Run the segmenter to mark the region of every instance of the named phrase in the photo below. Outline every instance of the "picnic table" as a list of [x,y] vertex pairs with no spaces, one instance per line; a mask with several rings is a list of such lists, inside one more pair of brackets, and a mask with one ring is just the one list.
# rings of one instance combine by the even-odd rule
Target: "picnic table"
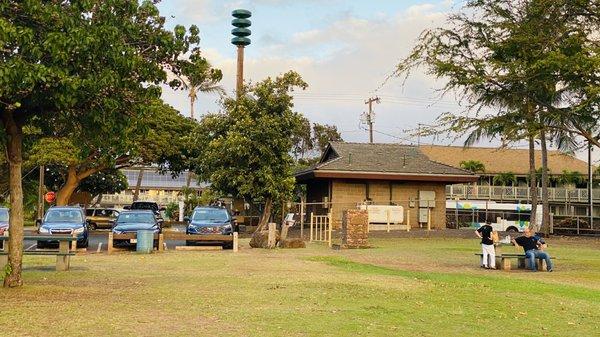
[[[73,242],[77,240],[77,237],[71,236],[64,236],[54,235],[50,236],[32,235],[25,235],[24,240],[56,241],[58,241],[59,244],[57,249],[33,250],[35,251],[27,250],[23,251],[23,255],[46,256],[56,256],[56,271],[68,271],[70,267],[70,257],[75,255],[75,251],[70,249]],[[3,270],[8,263],[9,241],[9,236],[0,236],[0,242],[3,242],[3,248],[0,252],[0,270]]]

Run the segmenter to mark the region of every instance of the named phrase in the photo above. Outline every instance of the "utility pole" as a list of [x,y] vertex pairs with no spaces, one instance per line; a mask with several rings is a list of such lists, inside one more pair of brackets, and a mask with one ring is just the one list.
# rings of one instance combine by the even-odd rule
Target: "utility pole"
[[247,37],[251,35],[250,27],[252,22],[248,19],[251,17],[251,12],[243,9],[237,9],[232,12],[233,19],[232,24],[235,28],[230,32],[235,36],[231,41],[232,44],[237,46],[237,70],[236,93],[237,97],[239,98],[243,90],[243,83],[244,75],[243,77],[244,52],[244,48],[251,43],[251,39]]
[[366,123],[368,124],[369,128],[369,143],[373,143],[373,111],[372,106],[373,102],[378,103],[380,103],[380,98],[376,96],[377,97],[367,99],[364,103],[368,105],[369,109],[368,113],[366,115]]

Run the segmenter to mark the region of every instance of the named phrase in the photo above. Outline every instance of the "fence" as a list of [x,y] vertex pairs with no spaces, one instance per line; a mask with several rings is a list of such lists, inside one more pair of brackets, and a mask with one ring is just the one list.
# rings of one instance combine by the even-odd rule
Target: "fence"
[[332,245],[332,235],[331,212],[326,215],[314,215],[314,213],[311,213],[310,218],[310,241],[321,242],[327,242],[330,248]]
[[[446,197],[450,199],[460,198],[463,199],[498,200],[530,200],[530,191],[529,187],[502,186],[485,186],[458,184],[456,185],[450,185],[446,186]],[[548,189],[550,201],[575,202],[587,202],[589,194],[588,189],[578,188],[568,188],[552,187]],[[600,202],[600,190],[596,189],[592,192],[593,200]],[[538,196],[541,196],[541,188],[538,188]]]
[[[302,203],[288,203],[284,213],[294,213],[295,224],[293,228],[299,228],[301,238],[310,238],[311,232],[314,240],[315,232],[323,219],[327,218],[328,224],[334,231],[341,228],[343,211],[350,209],[369,209],[369,231],[393,231],[404,230],[408,231],[412,228],[433,229],[446,228],[446,219],[445,200],[436,201],[435,207],[418,207],[418,201],[410,200],[394,200],[393,202],[369,203]],[[402,206],[401,222],[398,218],[399,214],[397,208],[389,206]]]

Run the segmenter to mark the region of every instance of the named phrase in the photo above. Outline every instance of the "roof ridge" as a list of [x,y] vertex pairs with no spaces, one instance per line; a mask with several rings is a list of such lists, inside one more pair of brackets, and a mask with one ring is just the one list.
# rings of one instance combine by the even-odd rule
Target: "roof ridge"
[[[416,146],[418,147],[426,147],[449,148],[460,148],[464,150],[475,149],[495,150],[498,151],[529,151],[529,149],[523,148],[502,147],[480,146],[468,146],[468,147],[457,145],[441,145],[426,144]],[[565,155],[575,157],[569,153],[554,149],[552,149],[547,151],[550,153],[556,153],[561,155]],[[542,149],[535,149],[536,152]]]

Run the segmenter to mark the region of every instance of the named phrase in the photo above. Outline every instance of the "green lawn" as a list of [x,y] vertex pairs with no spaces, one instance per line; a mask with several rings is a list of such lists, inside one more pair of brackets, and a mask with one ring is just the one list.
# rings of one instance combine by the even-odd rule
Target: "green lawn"
[[[236,254],[229,252],[168,252],[146,256],[126,253],[115,255],[93,254],[74,257],[71,272],[54,273],[52,258],[26,257],[26,287],[0,290],[0,327],[3,336],[75,336],[94,335],[147,336],[431,336],[503,335],[524,336],[600,336],[600,240],[551,240],[550,253],[559,257],[555,273],[516,271],[509,272],[481,270],[473,253],[478,251],[477,241],[462,239],[376,239],[373,249],[334,251],[318,244],[299,250],[254,250],[247,248]],[[517,250],[510,246],[505,252]]]

